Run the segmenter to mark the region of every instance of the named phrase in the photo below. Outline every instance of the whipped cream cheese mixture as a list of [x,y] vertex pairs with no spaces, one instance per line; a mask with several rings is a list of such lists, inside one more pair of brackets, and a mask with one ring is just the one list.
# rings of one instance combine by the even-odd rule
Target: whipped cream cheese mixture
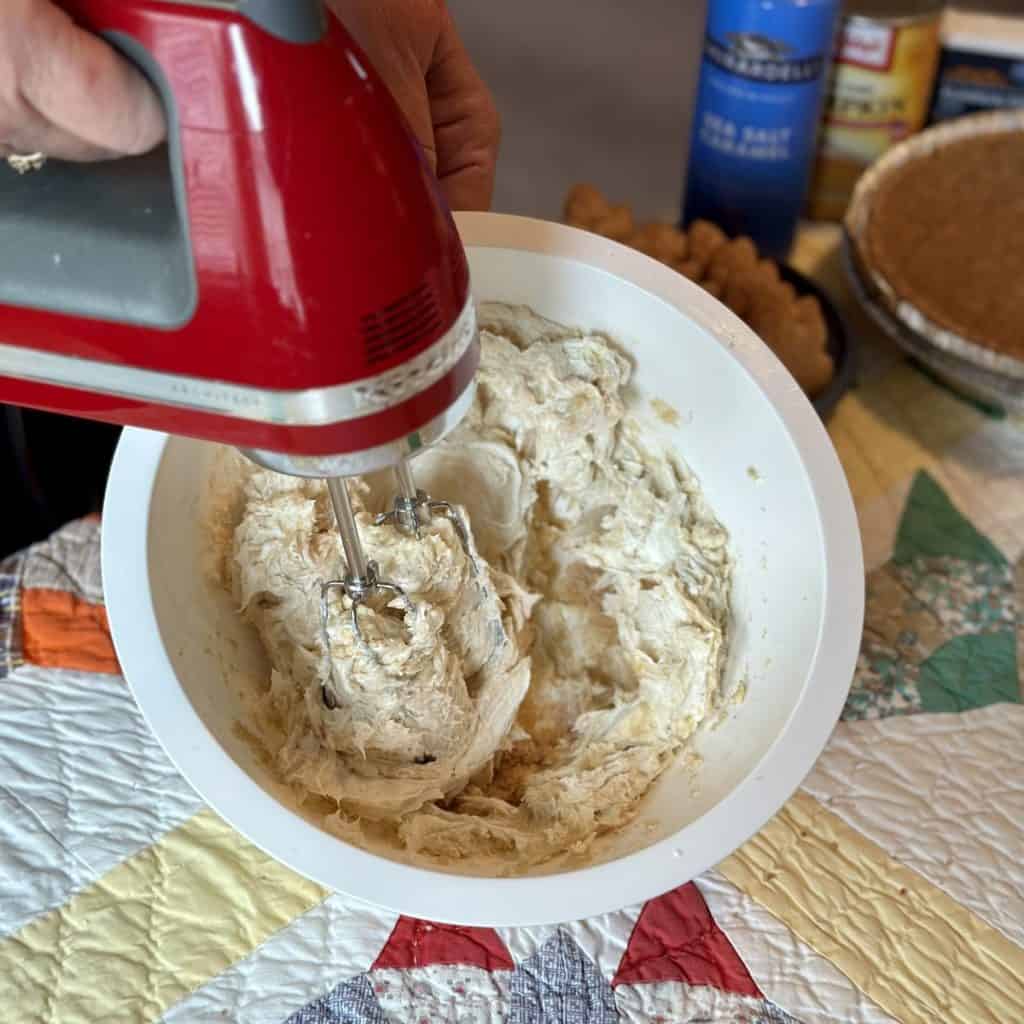
[[359,609],[364,646],[353,633],[346,600],[332,598],[328,653],[321,637],[320,582],[343,575],[343,556],[324,484],[247,467],[225,574],[243,614],[258,630],[273,669],[264,694],[254,698],[244,726],[284,780],[327,828],[358,844],[395,843],[416,863],[497,874],[516,873],[559,856],[582,856],[597,836],[629,823],[645,793],[718,702],[728,640],[731,567],[726,532],[704,502],[695,478],[625,410],[632,365],[608,340],[541,319],[525,308],[492,305],[481,308],[483,356],[475,402],[468,417],[444,442],[413,460],[417,482],[436,497],[458,502],[470,532],[468,552],[449,520],[435,516],[418,539],[372,520],[393,498],[390,474],[349,482],[364,545],[384,578],[402,586],[414,608]]

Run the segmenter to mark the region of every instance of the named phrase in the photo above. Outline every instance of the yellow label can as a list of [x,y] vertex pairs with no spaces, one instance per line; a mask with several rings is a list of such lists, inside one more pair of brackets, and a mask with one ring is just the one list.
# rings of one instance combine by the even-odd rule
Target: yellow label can
[[823,123],[816,166],[809,198],[809,215],[816,219],[841,220],[861,173],[892,145],[919,131],[926,122],[940,51],[940,15],[936,11],[915,16],[883,18],[852,14],[843,20],[832,82]]

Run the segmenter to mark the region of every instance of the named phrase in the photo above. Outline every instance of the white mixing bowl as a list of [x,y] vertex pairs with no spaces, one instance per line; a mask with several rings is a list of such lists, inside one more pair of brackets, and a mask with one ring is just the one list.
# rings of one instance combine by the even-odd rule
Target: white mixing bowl
[[590,868],[510,879],[469,877],[418,868],[350,846],[302,814],[237,732],[239,678],[267,677],[260,644],[222,592],[208,583],[200,563],[205,542],[198,509],[214,448],[201,443],[137,430],[126,430],[116,456],[107,497],[103,534],[103,566],[107,605],[118,657],[143,713],[172,760],[207,802],[250,840],[297,871],[328,887],[406,914],[451,923],[512,926],[573,920],[643,901],[697,876],[736,849],[779,809],[808,773],[835,724],[848,692],[862,629],[864,579],[859,532],[847,483],[826,433],[808,401],[776,358],[738,318],[684,277],[636,252],[581,231],[529,219],[479,214],[459,217],[478,298],[526,304],[549,319],[608,332],[636,356],[636,409],[651,412],[650,399],[657,398],[679,413],[651,419],[698,475],[710,503],[729,531],[736,562],[728,686],[745,680],[748,695],[718,727],[701,731],[695,745],[704,762],[698,773],[681,764],[661,777],[633,826],[600,842]]

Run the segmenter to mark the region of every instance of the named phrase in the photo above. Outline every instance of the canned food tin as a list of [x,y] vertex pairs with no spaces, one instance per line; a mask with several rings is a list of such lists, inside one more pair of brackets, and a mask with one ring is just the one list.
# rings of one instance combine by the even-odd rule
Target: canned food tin
[[843,216],[856,183],[863,171],[895,143],[920,131],[926,121],[939,58],[942,3],[937,0],[897,3],[862,0],[849,6],[841,30],[832,83],[824,117],[818,157],[809,198],[809,214],[816,219],[839,220]]
[[984,10],[973,10],[959,4],[943,14],[942,33],[942,50],[932,104],[930,122],[937,122],[981,111],[1024,108],[1024,2],[1020,0],[986,0]]

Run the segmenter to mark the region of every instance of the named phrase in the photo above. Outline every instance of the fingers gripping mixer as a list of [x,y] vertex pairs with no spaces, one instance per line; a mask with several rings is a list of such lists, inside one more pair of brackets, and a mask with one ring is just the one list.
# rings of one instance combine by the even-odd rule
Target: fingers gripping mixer
[[465,254],[436,182],[395,103],[353,40],[319,0],[60,0],[70,15],[140,65],[165,100],[169,145],[143,157],[82,166],[50,161],[37,173],[0,175],[0,401],[233,444],[263,467],[295,475],[327,478],[347,561],[344,577],[323,587],[325,626],[331,592],[341,590],[356,610],[363,602],[405,597],[364,555],[343,477],[393,466],[398,483],[394,523],[415,533],[430,511],[452,512],[416,490],[406,459],[444,435],[470,406],[479,347]]

